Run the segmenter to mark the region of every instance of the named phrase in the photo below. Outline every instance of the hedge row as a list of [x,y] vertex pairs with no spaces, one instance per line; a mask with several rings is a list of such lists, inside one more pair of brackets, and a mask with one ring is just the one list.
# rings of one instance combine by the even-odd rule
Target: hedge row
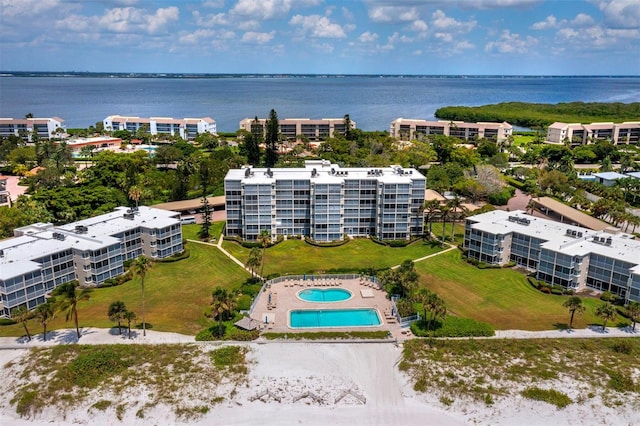
[[505,176],[505,181],[510,185],[518,189],[523,190],[526,186],[525,182],[522,182],[510,176]]
[[185,248],[182,252],[171,256],[167,258],[157,260],[158,263],[170,263],[185,259],[190,257],[190,253],[188,249]]
[[319,242],[314,240],[307,236],[306,237],[305,235],[304,240],[307,244],[317,247],[336,247],[341,246],[348,243],[350,240],[346,235],[343,240],[334,241],[328,242]]
[[420,337],[487,337],[494,336],[495,332],[493,328],[490,324],[478,321],[472,319],[447,316],[443,322],[435,321],[433,329],[427,331],[428,322],[424,320],[417,321],[411,324],[410,328],[414,335]]
[[409,240],[381,240],[374,236],[369,239],[375,243],[381,245],[394,248],[395,247],[405,247],[411,244],[416,241],[423,237],[413,237]]
[[576,292],[572,289],[568,289],[563,287],[559,285],[549,284],[543,281],[535,279],[534,277],[528,276],[527,281],[535,288],[542,292],[547,294],[562,295],[572,295]]
[[131,270],[126,270],[128,271],[119,276],[105,280],[105,281],[97,286],[99,288],[103,288],[117,286],[121,285],[129,281],[133,278],[133,274]]
[[[225,236],[224,239],[229,241],[233,241],[239,244],[245,248],[262,248],[262,244],[260,242],[256,242],[248,241],[236,236]],[[279,235],[276,240],[271,242],[267,247],[268,248],[272,247],[281,242],[284,241],[284,236]]]

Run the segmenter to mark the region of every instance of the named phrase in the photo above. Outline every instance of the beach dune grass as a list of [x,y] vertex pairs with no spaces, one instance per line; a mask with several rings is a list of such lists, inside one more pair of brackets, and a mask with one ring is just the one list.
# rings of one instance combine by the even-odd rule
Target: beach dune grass
[[[377,244],[368,239],[355,239],[337,247],[321,247],[313,246],[301,240],[291,239],[280,243],[266,250],[264,272],[265,276],[292,274],[314,273],[327,272],[333,270],[350,271],[354,272],[370,269],[382,269],[397,265],[408,259],[415,259],[436,253],[442,249],[438,245],[428,241],[418,240],[405,247],[395,248]],[[250,250],[233,241],[225,241],[222,247],[243,263],[248,259]]]
[[[546,330],[557,328],[567,328],[569,320],[569,311],[562,305],[568,296],[559,296],[543,294],[528,283],[524,274],[508,268],[496,269],[480,269],[463,261],[459,250],[455,250],[415,264],[420,284],[435,292],[445,300],[449,313],[461,317],[469,318],[488,323],[497,329]],[[574,328],[583,328],[590,324],[600,324],[601,320],[595,314],[595,307],[602,302],[596,299],[582,298],[587,308],[585,314],[574,319]]]

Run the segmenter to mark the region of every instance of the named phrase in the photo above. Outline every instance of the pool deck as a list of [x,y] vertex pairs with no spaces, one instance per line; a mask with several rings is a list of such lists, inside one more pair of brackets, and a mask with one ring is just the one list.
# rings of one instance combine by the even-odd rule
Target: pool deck
[[[313,280],[291,279],[269,285],[262,294],[256,303],[250,317],[262,324],[261,329],[268,332],[287,333],[322,331],[389,331],[393,337],[406,338],[395,318],[390,316],[392,303],[387,298],[386,292],[378,287],[376,283],[363,279],[322,279],[315,276]],[[289,311],[303,309],[352,309],[354,308],[371,308],[377,310],[382,324],[378,326],[344,327],[314,328],[290,328],[289,323]],[[348,300],[335,302],[310,302],[302,300],[297,296],[298,292],[312,288],[324,289],[333,288],[346,289],[352,293],[352,297]]]

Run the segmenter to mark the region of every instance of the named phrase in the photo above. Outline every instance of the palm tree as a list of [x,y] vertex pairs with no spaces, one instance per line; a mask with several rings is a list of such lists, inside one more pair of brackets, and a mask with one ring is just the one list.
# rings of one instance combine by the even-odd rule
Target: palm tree
[[414,300],[422,306],[423,310],[423,319],[426,323],[427,319],[428,302],[431,295],[431,291],[424,287],[419,288],[414,296]]
[[571,296],[563,303],[563,307],[566,307],[569,311],[571,315],[569,327],[571,330],[574,316],[577,312],[580,316],[585,310],[585,306],[582,304],[582,300],[576,296]]
[[123,318],[125,313],[127,312],[125,303],[119,300],[111,303],[108,309],[108,317],[110,321],[118,323],[118,327],[119,335],[121,335],[121,322]]
[[607,322],[615,320],[617,313],[616,308],[610,303],[602,303],[596,310],[596,315],[602,319],[603,319],[602,331],[605,332]]
[[55,311],[54,307],[52,303],[47,302],[38,306],[35,310],[35,316],[43,327],[43,340],[46,341],[47,335],[47,326],[49,322],[53,319],[55,315]]
[[442,222],[442,244],[444,247],[445,243],[445,233],[446,229],[445,228],[447,219],[451,211],[450,207],[448,205],[444,205],[440,207],[440,211]]
[[33,317],[33,312],[29,311],[26,305],[22,305],[12,310],[12,316],[15,320],[17,322],[22,324],[27,335],[29,341],[31,340],[31,336],[29,331],[27,327],[27,321]]
[[431,293],[428,297],[426,305],[428,310],[431,312],[432,316],[429,321],[428,329],[430,329],[436,324],[434,324],[437,318],[444,318],[446,314],[446,308],[444,300],[440,298],[437,294]]
[[262,262],[260,250],[258,247],[255,247],[250,250],[249,256],[244,266],[251,271],[252,277],[256,276],[255,275],[255,270],[260,266]]
[[266,250],[267,246],[271,243],[271,235],[269,230],[267,229],[262,229],[258,238],[261,244],[262,248],[262,261],[260,277],[264,277],[263,273],[265,264],[264,258],[265,259]]
[[79,302],[89,300],[92,289],[82,288],[84,289],[77,289],[78,283],[77,281],[71,281],[61,285],[55,290],[55,294],[63,297],[60,301],[59,309],[66,313],[66,321],[73,317],[76,329],[78,339],[81,337],[78,320],[77,306]]
[[627,310],[627,311],[629,315],[633,322],[633,331],[635,332],[636,323],[640,320],[640,302],[632,301],[628,303]]
[[462,206],[462,201],[457,195],[446,204],[450,207],[452,223],[451,238],[452,243],[454,241],[455,221],[464,218],[466,215],[466,208]]
[[432,233],[432,223],[435,216],[438,211],[439,211],[440,205],[439,201],[434,199],[435,200],[429,200],[425,202],[424,207],[424,216],[428,226],[427,234],[429,239],[431,239]]
[[230,296],[227,290],[220,287],[216,287],[212,294],[212,300],[211,304],[212,312],[212,319],[215,320],[217,316],[219,325],[218,330],[218,336],[221,337],[223,336],[223,314],[229,310],[230,310],[229,302]]
[[133,264],[133,273],[141,278],[142,304],[142,316],[143,336],[146,336],[145,305],[145,293],[144,280],[147,272],[153,263],[150,259],[143,255],[139,257]]
[[137,186],[134,186],[130,187],[128,192],[128,196],[131,200],[135,202],[135,207],[137,208],[139,204],[139,200],[140,200],[142,194],[142,190]]
[[132,311],[125,311],[123,315],[123,319],[127,321],[128,327],[128,335],[130,339],[131,337],[131,322],[136,320],[137,319],[137,315]]

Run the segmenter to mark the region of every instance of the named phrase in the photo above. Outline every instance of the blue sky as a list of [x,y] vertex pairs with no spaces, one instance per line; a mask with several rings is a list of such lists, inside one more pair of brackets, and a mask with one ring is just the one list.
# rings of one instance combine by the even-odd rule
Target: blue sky
[[209,0],[205,1],[95,0],[0,0],[0,70],[126,72],[386,74],[640,75],[640,1],[636,0],[359,0],[345,1],[323,0]]

